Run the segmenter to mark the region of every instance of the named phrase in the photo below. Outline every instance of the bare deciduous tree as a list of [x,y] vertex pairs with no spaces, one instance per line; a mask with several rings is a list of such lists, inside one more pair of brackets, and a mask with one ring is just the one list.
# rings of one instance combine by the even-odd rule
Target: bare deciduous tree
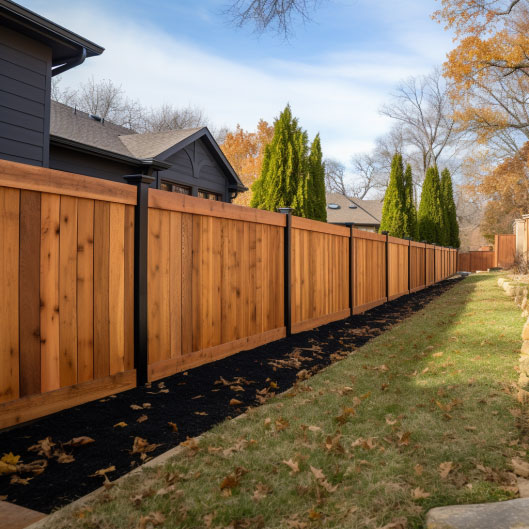
[[322,0],[235,0],[226,10],[226,12],[237,26],[243,26],[247,24],[253,24],[258,33],[262,33],[268,30],[272,30],[286,37],[292,33],[294,19],[299,18],[305,22],[309,21],[312,12]]
[[[131,129],[137,132],[158,132],[208,126],[208,120],[203,110],[197,107],[191,106],[178,108],[168,104],[164,104],[156,108],[147,109],[136,100],[127,97],[122,87],[107,79],[96,81],[93,77],[82,83],[75,89],[70,87],[62,88],[59,77],[52,80],[52,99],[114,123]],[[221,138],[226,135],[225,127],[214,130],[213,135]]]
[[429,166],[440,164],[441,157],[450,157],[454,152],[454,148],[463,138],[462,133],[456,126],[453,116],[453,109],[446,85],[439,69],[435,69],[431,74],[420,77],[411,77],[400,84],[393,95],[391,101],[382,107],[381,113],[393,119],[400,124],[404,147],[415,160],[421,175],[415,175],[424,177]]

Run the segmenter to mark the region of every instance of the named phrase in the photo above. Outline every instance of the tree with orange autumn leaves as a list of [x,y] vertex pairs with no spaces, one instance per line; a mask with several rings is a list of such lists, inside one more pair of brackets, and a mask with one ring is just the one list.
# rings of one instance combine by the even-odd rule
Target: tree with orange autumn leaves
[[441,9],[434,14],[434,18],[445,23],[447,28],[455,32],[456,47],[448,54],[444,72],[451,85],[451,94],[456,110],[454,116],[461,126],[475,133],[478,140],[483,143],[491,143],[505,153],[514,154],[529,137],[529,2],[525,0],[441,0]]
[[251,187],[254,181],[260,176],[265,148],[272,139],[274,132],[274,127],[269,125],[267,122],[261,119],[258,123],[255,133],[246,131],[237,125],[236,130],[227,134],[224,141],[221,145],[221,149],[234,169],[241,179],[243,183],[249,190],[243,193],[239,194],[233,202],[240,205],[249,206],[252,194]]

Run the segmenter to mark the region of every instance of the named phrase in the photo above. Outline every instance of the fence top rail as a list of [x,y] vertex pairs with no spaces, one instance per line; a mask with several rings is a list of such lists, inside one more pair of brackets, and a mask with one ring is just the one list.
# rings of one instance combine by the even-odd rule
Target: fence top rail
[[136,205],[137,201],[137,189],[131,185],[120,183],[92,177],[9,161],[0,160],[0,186],[26,190],[85,198],[117,203]]
[[410,241],[410,246],[420,248],[425,248],[427,244],[419,242],[415,241]]
[[369,232],[354,228],[353,231],[353,237],[359,239],[364,239],[377,241],[384,242],[386,241],[386,236],[384,235],[372,232]]
[[350,237],[350,228],[343,226],[327,223],[301,217],[293,216],[292,219],[292,228],[305,230],[346,237]]
[[404,246],[408,246],[410,245],[410,241],[405,239],[397,238],[398,237],[389,236],[388,238],[388,242],[392,244],[402,245]]
[[282,214],[228,203],[215,201],[161,190],[149,189],[149,207],[155,209],[159,209],[220,218],[258,223],[284,227],[286,226],[286,215]]

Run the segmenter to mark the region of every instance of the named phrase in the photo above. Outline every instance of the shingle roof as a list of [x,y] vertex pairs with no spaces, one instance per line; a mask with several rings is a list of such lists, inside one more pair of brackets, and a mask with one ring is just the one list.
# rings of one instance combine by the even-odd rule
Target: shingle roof
[[181,142],[202,129],[203,128],[194,128],[190,129],[176,130],[154,133],[133,134],[121,136],[120,138],[122,142],[135,157],[140,158],[152,158],[164,152],[176,144]]
[[55,136],[108,151],[113,153],[138,159],[148,159],[153,158],[189,137],[202,129],[196,128],[154,133],[147,133],[139,134],[128,128],[117,125],[107,121],[98,121],[91,118],[89,114],[73,108],[67,105],[51,101],[51,112],[50,133]]
[[116,125],[107,121],[103,122],[99,122],[93,119],[86,113],[60,103],[53,101],[51,102],[50,125],[50,131],[51,135],[94,147],[125,156],[137,158],[127,148],[121,140],[119,136],[134,134],[134,131],[127,128]]
[[[359,225],[371,225],[376,226],[380,225],[382,214],[383,200],[373,200],[349,199],[342,194],[334,193],[326,193],[326,200],[327,206],[330,204],[336,204],[340,207],[336,209],[327,208],[327,221],[330,223],[353,223]],[[349,208],[352,204],[356,205],[356,208]]]

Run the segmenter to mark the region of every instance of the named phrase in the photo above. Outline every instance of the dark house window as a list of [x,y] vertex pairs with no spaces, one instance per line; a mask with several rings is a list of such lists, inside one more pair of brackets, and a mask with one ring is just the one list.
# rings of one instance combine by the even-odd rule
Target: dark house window
[[202,190],[198,190],[198,197],[207,199],[212,200],[220,201],[222,197],[218,194],[211,192]]
[[160,185],[160,189],[166,191],[184,194],[187,195],[191,195],[191,188],[186,186],[182,186],[182,185],[165,181],[162,181]]

